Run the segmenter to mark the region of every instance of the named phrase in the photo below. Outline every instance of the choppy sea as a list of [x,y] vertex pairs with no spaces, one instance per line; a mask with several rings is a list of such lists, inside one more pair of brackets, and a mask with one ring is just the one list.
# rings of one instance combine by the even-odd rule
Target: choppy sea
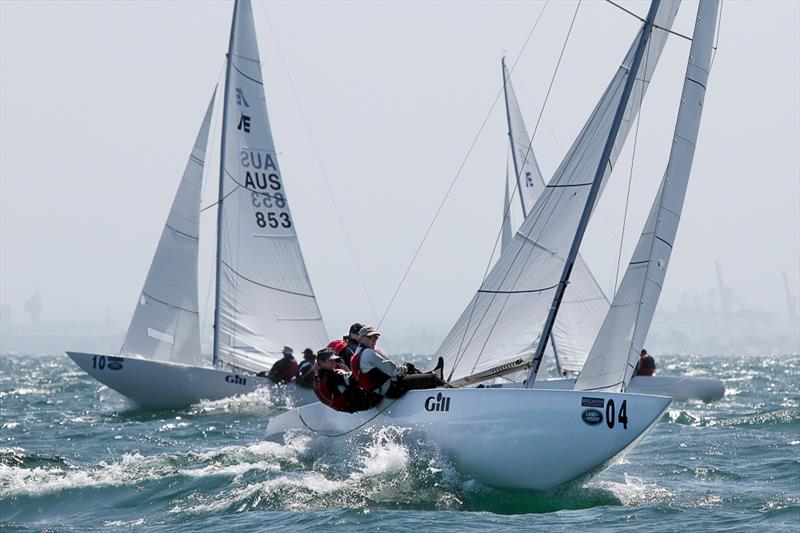
[[[800,356],[728,357],[659,357],[659,373],[721,377],[728,388],[724,399],[715,403],[674,402],[655,429],[619,463],[590,480],[548,493],[494,489],[458,473],[445,453],[392,428],[370,433],[350,441],[334,443],[323,437],[295,436],[280,444],[263,440],[267,421],[284,411],[261,392],[175,411],[139,411],[79,370],[66,356],[0,355],[0,531],[113,529],[184,530],[406,530],[431,531],[543,530],[650,531],[800,531]],[[564,450],[563,461],[570,462],[570,450]]]

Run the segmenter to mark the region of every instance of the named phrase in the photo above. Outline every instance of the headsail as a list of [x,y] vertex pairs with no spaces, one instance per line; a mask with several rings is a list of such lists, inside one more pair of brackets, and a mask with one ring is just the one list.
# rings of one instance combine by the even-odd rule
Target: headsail
[[677,230],[683,205],[695,149],[710,66],[715,26],[719,7],[717,0],[700,1],[670,156],[666,171],[640,238],[611,307],[575,387],[582,390],[624,390],[629,382],[649,329],[661,291]]
[[505,179],[505,188],[503,208],[503,216],[501,232],[501,254],[507,249],[511,242],[513,234],[512,233],[512,227],[511,214],[512,210],[510,205],[509,176],[508,167],[507,165]]
[[217,310],[215,322],[215,359],[253,370],[263,370],[278,356],[285,344],[299,347],[324,345],[328,338],[302,255],[277,158],[268,116],[252,10],[251,0],[238,0],[235,4],[226,78],[218,237],[218,261]]
[[[576,229],[613,120],[613,112],[619,105],[625,83],[630,74],[634,51],[641,38],[640,29],[631,48],[600,101],[560,166],[517,232],[507,253],[503,254],[437,352],[447,362],[446,375],[457,384],[472,380],[480,373],[485,378],[521,369],[531,358],[563,269],[565,258],[574,238]],[[679,5],[678,1],[662,1],[655,16],[656,27],[649,42],[648,60],[642,62],[635,75],[635,83],[604,178],[606,180],[641,105],[641,101],[661,53]],[[572,282],[566,300],[588,300],[593,292]]]
[[524,121],[522,113],[511,82],[509,73],[503,57],[502,62],[502,68],[504,80],[504,89],[508,126],[508,132],[515,172],[515,178],[522,211],[522,220],[527,215],[544,189],[545,184],[541,170],[535,157]]
[[165,225],[121,350],[122,355],[138,355],[153,359],[193,364],[201,364],[197,284],[199,224],[199,217],[204,163],[214,99],[212,95]]
[[[553,341],[556,360],[559,371],[579,372],[583,365],[609,306],[608,300],[583,259],[580,255],[572,271],[571,281],[574,285],[585,289],[586,297],[579,298],[575,296],[563,302],[553,333]],[[504,85],[509,134],[509,138],[513,144],[512,149],[516,156],[515,162],[522,161],[521,169],[517,171],[518,193],[523,195],[523,204],[532,208],[545,188],[545,183],[533,150],[532,144],[513,87],[509,73],[503,60]],[[506,176],[506,188],[505,213],[503,223],[503,252],[509,247],[511,242],[511,214],[514,210],[513,205],[509,205],[508,176]],[[523,220],[526,213],[522,213]]]

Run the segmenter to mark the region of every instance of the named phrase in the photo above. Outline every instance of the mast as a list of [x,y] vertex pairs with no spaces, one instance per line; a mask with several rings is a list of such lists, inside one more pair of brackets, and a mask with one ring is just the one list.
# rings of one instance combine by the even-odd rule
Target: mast
[[503,88],[506,113],[508,128],[508,135],[510,144],[515,175],[515,181],[517,185],[517,189],[521,204],[523,220],[527,217],[527,212],[520,182],[520,170],[518,164],[512,128],[509,105],[507,87],[507,71],[505,63],[505,56],[503,56],[501,62],[503,77]]
[[224,90],[222,118],[219,184],[217,218],[216,256],[214,326],[213,355],[212,363],[216,367],[219,357],[220,335],[220,290],[222,242],[222,225],[224,190],[225,161],[226,157],[226,140],[228,111],[229,89],[232,67],[232,59],[237,18],[239,6],[239,0],[235,0],[227,57]]
[[584,208],[573,242],[565,262],[565,266],[550,309],[525,384],[526,388],[532,388],[536,378],[547,343],[551,336],[557,314],[563,298],[574,265],[577,258],[581,243],[599,193],[604,174],[621,125],[643,56],[652,31],[660,0],[652,0],[644,26],[615,115]]

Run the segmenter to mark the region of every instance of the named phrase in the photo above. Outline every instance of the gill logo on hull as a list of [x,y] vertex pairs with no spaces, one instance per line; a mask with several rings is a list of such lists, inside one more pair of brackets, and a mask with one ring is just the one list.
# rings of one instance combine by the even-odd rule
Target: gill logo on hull
[[435,396],[430,396],[425,400],[424,405],[425,410],[430,412],[435,411],[441,411],[445,412],[449,411],[450,403],[450,398],[445,396],[441,393],[439,393]]
[[241,385],[246,385],[246,378],[243,377],[239,375],[226,375],[225,377],[225,381],[229,383]]

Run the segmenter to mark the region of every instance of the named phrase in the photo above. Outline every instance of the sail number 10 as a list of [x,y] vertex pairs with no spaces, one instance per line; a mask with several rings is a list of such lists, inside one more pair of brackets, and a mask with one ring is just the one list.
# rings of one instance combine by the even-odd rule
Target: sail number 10
[[617,416],[615,404],[613,399],[609,399],[606,404],[605,411],[606,424],[611,430],[615,425],[615,420],[622,424],[624,429],[627,429],[628,422],[627,413],[627,400],[623,400],[619,410],[618,416]]

